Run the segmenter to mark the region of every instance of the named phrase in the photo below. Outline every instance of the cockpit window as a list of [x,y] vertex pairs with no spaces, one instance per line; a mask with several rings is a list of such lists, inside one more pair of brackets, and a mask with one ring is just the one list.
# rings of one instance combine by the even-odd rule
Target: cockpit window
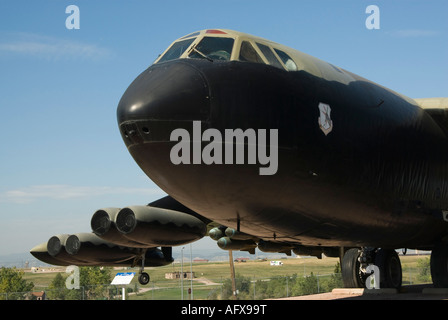
[[282,51],[274,48],[275,51],[280,58],[284,64],[288,72],[289,71],[297,71],[298,69],[297,65],[296,64],[289,55]]
[[276,57],[275,56],[273,52],[268,46],[258,43],[257,44],[257,45],[265,56],[268,61],[270,65],[283,69],[283,67]]
[[230,60],[231,55],[234,42],[234,39],[230,38],[220,37],[204,37],[199,44],[196,45],[188,57],[193,58],[208,58],[213,60],[217,60],[226,61]]
[[183,54],[195,39],[196,38],[192,38],[184,40],[175,42],[169,49],[160,59],[158,62],[162,62],[177,59]]
[[241,45],[239,60],[241,61],[250,62],[260,63],[264,63],[264,62],[260,56],[256,51],[250,42],[246,41],[243,41]]

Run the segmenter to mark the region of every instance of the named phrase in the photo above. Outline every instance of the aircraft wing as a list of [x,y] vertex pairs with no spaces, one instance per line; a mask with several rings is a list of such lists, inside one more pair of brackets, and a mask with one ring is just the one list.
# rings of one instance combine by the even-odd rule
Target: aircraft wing
[[326,248],[317,248],[300,246],[296,243],[290,243],[278,241],[264,241],[256,236],[248,234],[222,225],[205,218],[185,206],[170,196],[167,196],[150,203],[146,206],[132,206],[124,208],[105,208],[96,211],[91,220],[92,233],[64,234],[54,235],[47,241],[36,246],[30,251],[33,256],[48,264],[64,266],[74,265],[81,266],[140,266],[142,271],[144,267],[164,266],[173,262],[172,247],[182,245],[196,241],[207,235],[216,240],[219,247],[224,250],[237,250],[255,253],[255,247],[264,252],[281,252],[289,255],[293,252],[300,255],[312,255],[320,258],[323,253],[329,256],[335,255]]
[[172,247],[189,243],[200,239],[207,234],[207,224],[211,222],[183,205],[168,195],[145,206],[132,206],[124,208],[105,208],[96,211],[91,220],[92,233],[62,234],[53,236],[46,242],[40,244],[31,249],[30,253],[38,259],[48,264],[64,266],[72,265],[83,266],[141,266],[143,271],[144,266],[162,266],[172,263]]
[[428,113],[444,132],[448,137],[448,98],[424,98],[422,99],[414,99],[421,108],[425,110],[426,113]]

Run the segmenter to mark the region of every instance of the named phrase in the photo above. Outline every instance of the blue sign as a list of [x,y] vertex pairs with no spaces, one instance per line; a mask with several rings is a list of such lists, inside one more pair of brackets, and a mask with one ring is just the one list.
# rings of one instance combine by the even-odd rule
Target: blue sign
[[111,284],[114,285],[125,285],[129,284],[132,280],[135,274],[135,272],[128,272],[126,273],[117,273]]

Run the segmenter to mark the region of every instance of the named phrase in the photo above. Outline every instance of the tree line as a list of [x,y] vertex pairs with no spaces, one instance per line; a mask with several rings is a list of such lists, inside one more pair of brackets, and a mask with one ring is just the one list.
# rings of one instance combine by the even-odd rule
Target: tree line
[[[74,290],[67,289],[66,282],[66,278],[61,273],[57,273],[45,291],[47,299],[58,300],[74,300],[97,299],[115,294],[112,292],[105,292],[112,279],[110,268],[90,267],[80,267],[80,290]],[[31,300],[36,298],[31,293],[35,286],[34,283],[23,278],[25,272],[19,269],[2,267],[0,270],[0,300]]]

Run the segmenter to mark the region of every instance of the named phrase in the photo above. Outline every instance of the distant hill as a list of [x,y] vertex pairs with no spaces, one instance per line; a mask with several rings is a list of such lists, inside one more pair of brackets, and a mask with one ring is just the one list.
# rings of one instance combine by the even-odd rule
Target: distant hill
[[[25,268],[49,266],[49,265],[35,258],[28,252],[24,253],[17,253],[4,255],[0,255],[0,267],[6,267],[10,268],[14,267],[19,268]],[[217,248],[211,248],[209,249],[193,250],[192,255],[192,259],[199,258],[211,261],[228,261],[229,257],[228,252]],[[270,259],[286,258],[286,254],[269,254],[261,252],[257,250],[256,254],[252,255],[247,252],[241,251],[233,251],[233,258],[249,258],[250,260],[254,260],[260,257]],[[182,256],[181,248],[177,247],[173,251],[173,258],[178,261],[180,261]],[[190,251],[186,247],[183,253],[184,261],[190,261]]]
[[[49,266],[49,265],[36,259],[28,252],[24,253],[18,253],[3,255],[0,256],[0,267],[8,267],[25,268]],[[221,261],[228,261],[229,256],[227,251],[216,248],[192,250],[192,257],[190,257],[190,252],[187,246],[183,252],[183,259],[188,262],[192,259],[200,258],[201,259],[206,259],[212,262]],[[285,254],[279,253],[263,253],[257,249],[255,254],[252,255],[244,251],[233,251],[233,258],[247,258],[250,260],[255,260],[259,258],[265,258],[269,260],[274,260],[288,258],[294,258],[298,257],[294,253],[289,257]],[[182,256],[181,247],[175,247],[173,250],[173,257],[176,261],[180,261]],[[417,252],[414,250],[408,250],[407,255],[413,255],[417,253],[424,255],[431,253],[428,251],[423,251]],[[401,250],[397,251],[401,254]]]
[[0,266],[2,267],[6,267],[13,268],[11,267],[22,268],[27,268],[48,265],[38,260],[34,257],[28,252],[25,253],[18,253],[3,255],[0,256]]

